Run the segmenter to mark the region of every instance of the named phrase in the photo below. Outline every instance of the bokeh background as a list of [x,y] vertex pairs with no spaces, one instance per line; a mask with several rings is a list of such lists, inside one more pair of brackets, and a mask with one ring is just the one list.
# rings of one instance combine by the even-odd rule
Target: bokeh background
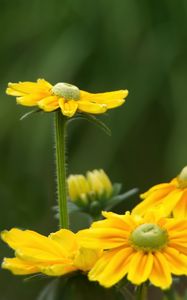
[[[137,186],[142,192],[153,184],[169,180],[176,175],[187,162],[187,13],[187,1],[161,0],[154,1],[144,0],[31,0],[33,1],[17,0],[12,1],[0,0],[0,34],[1,38],[0,57],[0,98],[1,102],[0,117],[0,198],[1,202],[0,217],[0,230],[14,226],[36,230],[44,234],[55,231],[57,226],[51,207],[56,203],[54,156],[54,144],[53,114],[36,114],[22,121],[18,119],[29,109],[16,105],[14,98],[6,96],[4,91],[8,82],[27,81],[34,81],[38,78],[44,78],[54,84],[60,81],[72,83],[85,90],[98,92],[129,88],[130,93],[125,105],[101,117],[112,130],[112,137],[107,136],[97,128],[84,121],[73,122],[69,127],[68,147],[69,173],[80,173],[97,168],[104,168],[113,182],[122,182],[124,191]],[[35,278],[23,282],[22,278],[12,276],[8,271],[0,271],[0,300],[34,300],[41,288],[46,283],[46,279],[36,280]],[[13,253],[1,242],[0,257]]]

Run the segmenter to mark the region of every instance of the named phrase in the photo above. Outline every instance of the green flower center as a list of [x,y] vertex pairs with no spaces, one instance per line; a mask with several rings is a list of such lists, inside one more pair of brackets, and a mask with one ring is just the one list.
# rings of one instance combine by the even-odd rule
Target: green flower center
[[52,91],[53,94],[57,96],[65,98],[67,100],[79,100],[80,98],[80,92],[79,88],[73,85],[66,83],[57,83],[57,84],[53,86]]
[[131,233],[130,240],[135,249],[146,251],[152,251],[162,249],[167,243],[168,239],[168,235],[166,231],[159,226],[155,224],[147,223],[149,224],[143,224],[139,226]]
[[178,182],[179,188],[186,188],[187,186],[187,166],[185,166],[180,173],[177,178]]

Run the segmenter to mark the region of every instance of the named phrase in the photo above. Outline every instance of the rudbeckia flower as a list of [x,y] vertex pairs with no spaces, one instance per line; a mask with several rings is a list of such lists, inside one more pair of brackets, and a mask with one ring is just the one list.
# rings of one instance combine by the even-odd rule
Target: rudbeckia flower
[[9,231],[2,232],[1,237],[9,246],[15,250],[15,258],[5,258],[2,264],[2,268],[10,270],[14,275],[24,275],[36,273],[42,273],[51,276],[60,276],[75,271],[79,270],[86,272],[94,265],[100,254],[99,250],[94,251],[80,246],[77,236],[69,230],[63,229],[51,234],[47,237],[30,230],[21,230],[14,228]]
[[166,216],[172,213],[174,217],[187,218],[187,166],[184,167],[179,175],[168,183],[163,183],[156,185],[151,188],[146,192],[140,196],[144,200],[133,209],[133,213],[143,215],[145,214],[147,210],[152,209],[150,210],[156,209],[154,210],[160,209]]
[[44,79],[38,79],[37,82],[29,82],[9,83],[6,92],[9,95],[17,97],[17,103],[26,106],[37,106],[46,112],[56,111],[60,107],[62,114],[68,117],[72,117],[76,112],[82,112],[94,114],[100,114],[105,112],[109,109],[117,107],[121,105],[125,102],[124,98],[126,98],[128,94],[128,90],[121,90],[110,92],[93,94],[85,91],[79,90],[79,88],[73,85],[66,83],[61,82],[54,85],[52,85]]
[[158,215],[151,213],[143,218],[139,216],[130,214],[120,215],[110,212],[104,212],[103,216],[107,219],[93,223],[90,229],[83,230],[79,232],[79,236],[82,240],[82,245],[94,249],[98,247],[104,249],[103,253],[91,270],[88,275],[91,281],[97,281],[106,288],[113,286],[123,278],[127,275],[127,279],[135,285],[139,285],[148,280],[154,285],[163,289],[169,288],[172,282],[172,274],[178,275],[187,274],[187,224],[186,219],[162,218]]

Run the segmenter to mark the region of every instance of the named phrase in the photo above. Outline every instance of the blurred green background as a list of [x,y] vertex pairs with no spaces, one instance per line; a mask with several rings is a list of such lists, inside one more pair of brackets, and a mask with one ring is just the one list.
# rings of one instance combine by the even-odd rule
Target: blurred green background
[[[8,82],[27,81],[34,81],[38,78],[44,78],[54,84],[60,81],[72,83],[89,92],[100,92],[128,88],[130,92],[125,105],[108,113],[101,117],[113,131],[111,139],[94,126],[84,121],[73,122],[69,127],[68,147],[69,173],[80,173],[97,168],[104,168],[113,182],[122,182],[124,190],[139,186],[141,192],[156,183],[166,181],[175,176],[187,162],[187,30],[187,0],[161,0],[154,1],[144,0],[33,0],[16,0],[12,1],[0,0],[0,34],[1,38],[0,57],[0,97],[1,101],[0,118],[0,197],[1,201],[0,220],[0,229],[8,229],[14,226],[36,230],[44,234],[57,230],[57,223],[54,219],[51,207],[56,203],[53,133],[53,114],[37,114],[19,122],[20,116],[29,110],[25,107],[16,106],[14,98],[6,96],[4,92]],[[23,283],[22,278],[13,276],[7,271],[0,271],[0,300],[34,300],[40,289],[46,283],[46,279],[27,281]],[[1,242],[0,256],[13,254]]]

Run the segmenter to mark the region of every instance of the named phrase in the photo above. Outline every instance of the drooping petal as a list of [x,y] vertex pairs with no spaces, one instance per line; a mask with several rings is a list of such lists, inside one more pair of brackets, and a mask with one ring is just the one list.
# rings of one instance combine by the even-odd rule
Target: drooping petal
[[107,288],[110,287],[115,284],[123,278],[127,273],[129,269],[129,263],[133,255],[133,251],[131,247],[124,249],[111,250],[103,254],[89,273],[89,279],[92,281],[99,281],[100,284]]
[[163,252],[163,253],[169,264],[171,272],[176,275],[187,275],[187,256],[180,253],[175,249],[170,247],[166,247],[166,248]]
[[78,110],[82,112],[85,112],[93,114],[100,114],[106,112],[107,109],[107,105],[105,104],[100,104],[94,103],[87,101],[77,101],[78,103]]
[[59,106],[58,97],[56,96],[50,96],[48,97],[47,97],[41,100],[37,103],[40,108],[47,112],[50,112],[56,110]]
[[38,105],[38,101],[39,101],[44,97],[46,96],[42,94],[37,93],[39,94],[35,94],[25,95],[21,97],[17,97],[16,100],[18,104],[26,106],[34,106]]
[[72,117],[76,112],[78,107],[78,105],[77,101],[73,100],[70,100],[66,101],[62,98],[60,98],[59,101],[59,105],[63,114],[64,115],[68,117]]
[[149,277],[150,280],[152,284],[163,289],[165,289],[169,288],[172,282],[172,280],[170,268],[168,263],[166,259],[162,253],[160,252],[155,252],[154,257],[154,259],[152,271]]
[[24,275],[31,274],[39,272],[39,271],[38,267],[34,264],[24,261],[18,258],[6,258],[3,260],[2,267],[3,269],[7,269],[11,271],[13,274],[18,275]]
[[138,285],[146,281],[149,277],[152,270],[153,264],[153,255],[151,252],[147,253],[146,253],[142,251],[138,251],[132,258],[130,264],[129,262],[129,266],[128,277],[127,275],[128,280],[132,282],[133,284]]
[[44,266],[39,267],[41,273],[43,273],[49,276],[61,276],[69,273],[72,272],[76,271],[77,269],[76,267],[70,264],[65,264],[65,263],[63,264],[56,264]]
[[66,253],[62,247],[57,243],[46,237],[33,231],[29,230],[21,230],[14,228],[9,231],[3,231],[1,235],[2,239],[12,248],[17,251],[21,251],[18,253],[24,252],[29,251],[28,255],[30,255],[31,251],[33,256],[35,252],[36,256],[40,256],[42,251],[43,252],[45,253],[45,256],[48,255],[51,257],[58,258],[62,257]]
[[94,249],[96,250],[90,249],[89,249],[81,247],[77,253],[74,260],[74,265],[79,269],[85,271],[85,272],[90,270],[94,265],[101,255],[102,251],[100,250]]
[[49,238],[56,242],[62,247],[66,250],[68,255],[71,253],[73,254],[74,253],[78,250],[79,246],[78,245],[77,238],[75,234],[69,230],[65,229],[62,229],[58,231],[49,235]]

